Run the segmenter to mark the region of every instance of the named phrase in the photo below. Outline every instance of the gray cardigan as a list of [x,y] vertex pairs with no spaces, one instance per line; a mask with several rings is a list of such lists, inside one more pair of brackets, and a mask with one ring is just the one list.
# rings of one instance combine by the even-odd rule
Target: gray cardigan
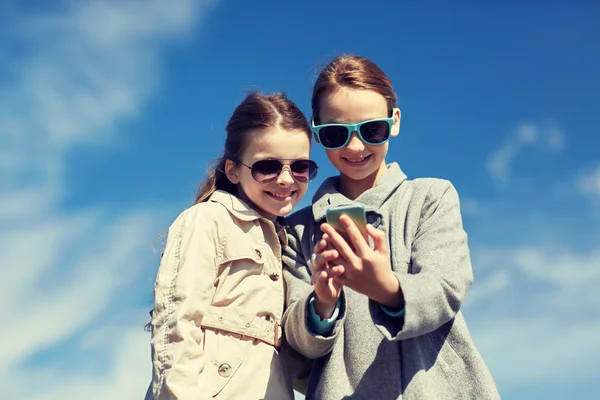
[[[450,182],[432,178],[408,180],[397,164],[393,162],[374,188],[363,193],[353,202],[338,192],[339,178],[328,178],[314,196],[313,205],[297,212],[287,219],[288,245],[283,254],[285,282],[287,286],[286,309],[283,320],[286,339],[295,350],[313,360],[307,390],[307,399],[375,399],[379,400],[398,399],[410,400],[473,399],[483,400],[500,398],[492,377],[473,343],[460,308],[473,278],[466,233],[463,229],[458,194]],[[368,222],[387,233],[393,270],[400,282],[405,300],[405,313],[403,317],[390,317],[372,299],[344,287],[338,320],[329,335],[324,336],[312,331],[309,319],[308,301],[312,293],[309,265],[314,244],[322,237],[319,226],[324,220],[326,208],[346,204],[363,203],[367,210]]]

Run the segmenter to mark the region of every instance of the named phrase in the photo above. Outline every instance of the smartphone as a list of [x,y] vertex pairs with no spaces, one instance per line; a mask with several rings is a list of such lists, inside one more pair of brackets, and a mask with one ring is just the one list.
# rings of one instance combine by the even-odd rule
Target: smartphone
[[345,214],[352,219],[365,238],[368,238],[367,228],[366,227],[367,223],[365,207],[362,205],[352,205],[350,206],[343,206],[332,208],[328,208],[326,211],[326,221],[336,229],[340,234],[345,235],[345,230],[339,219],[341,215]]

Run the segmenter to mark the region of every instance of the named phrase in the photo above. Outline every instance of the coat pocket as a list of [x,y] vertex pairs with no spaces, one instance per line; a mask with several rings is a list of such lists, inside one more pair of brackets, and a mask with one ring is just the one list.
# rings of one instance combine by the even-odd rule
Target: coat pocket
[[246,238],[230,238],[224,245],[218,259],[218,263],[223,264],[242,259],[246,259],[251,260],[255,263],[259,264],[263,264],[265,259],[266,253],[268,250],[268,245],[252,243]]
[[268,271],[271,263],[269,261],[271,249],[265,244],[258,245],[247,241],[237,241],[233,242],[230,240],[225,245],[217,261],[219,266],[218,275],[220,275],[225,268],[229,268],[229,274],[233,274],[239,271],[245,271],[244,275],[258,275],[262,274],[264,269]]
[[449,330],[452,325],[446,324],[434,331],[425,335],[429,338],[429,342],[431,345],[431,352],[434,362],[445,374],[449,374],[448,376],[460,375],[464,368],[464,362],[456,352],[448,340]]
[[243,361],[242,350],[237,342],[237,340],[225,332],[221,332],[210,329],[205,329],[204,334],[204,350],[206,357],[206,362],[203,370],[200,375],[202,387],[206,387],[209,394],[214,397],[218,395],[231,381],[240,367]]

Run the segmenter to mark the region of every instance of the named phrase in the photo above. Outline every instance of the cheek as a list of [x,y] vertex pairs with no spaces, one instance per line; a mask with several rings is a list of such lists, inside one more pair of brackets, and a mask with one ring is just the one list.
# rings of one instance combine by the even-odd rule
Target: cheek
[[307,191],[308,187],[308,185],[306,184],[302,184],[298,186],[298,190],[297,191],[296,196],[292,204],[293,204],[293,206],[297,205],[304,197]]
[[342,149],[337,149],[339,150],[326,150],[326,154],[328,158],[331,162],[335,164],[339,159],[340,154]]
[[301,183],[303,184],[299,184],[299,191],[301,195],[304,195],[306,192],[308,188],[308,184],[306,183]]
[[260,190],[260,186],[262,186],[257,182],[256,182],[250,174],[243,174],[240,178],[240,185],[246,194],[248,195],[252,193],[255,193]]
[[239,173],[240,181],[247,185],[259,184],[254,179],[250,170],[246,168],[244,170],[240,170]]
[[384,158],[387,154],[389,143],[386,142],[385,144],[377,146],[368,146],[368,150],[377,157],[380,158]]

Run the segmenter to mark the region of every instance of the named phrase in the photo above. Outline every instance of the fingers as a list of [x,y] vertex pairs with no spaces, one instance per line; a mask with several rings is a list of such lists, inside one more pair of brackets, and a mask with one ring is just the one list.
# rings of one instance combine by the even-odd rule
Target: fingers
[[320,253],[312,255],[311,263],[310,268],[311,272],[314,274],[321,270],[328,268],[328,262],[331,262],[339,258],[339,252],[334,249],[330,250],[326,250]]
[[351,263],[357,259],[357,256],[351,248],[345,239],[328,223],[321,224],[321,229],[325,234],[329,235],[330,240],[333,245],[338,251],[341,257],[342,257],[347,261]]
[[329,235],[324,233],[322,236],[322,240],[326,242],[326,248],[329,249],[334,249],[333,244],[332,246],[331,240],[329,236]]
[[387,251],[387,245],[385,233],[382,231],[373,227],[372,225],[368,224],[367,229],[368,234],[373,238],[374,246],[374,250],[378,252]]
[[344,285],[344,277],[345,267],[336,263],[339,262],[340,255],[338,250],[333,246],[330,235],[324,233],[321,240],[314,246],[314,252],[311,258],[310,268],[311,272],[311,278],[315,292],[319,298],[327,302],[336,301],[340,292]]
[[340,265],[339,265],[337,266],[336,266],[319,271],[317,275],[319,279],[323,279],[324,280],[334,278],[338,278],[343,275],[345,270],[344,266]]
[[331,243],[329,236],[327,234],[323,234],[321,240],[315,244],[314,248],[313,249],[313,254],[319,254],[326,250],[330,250],[334,249],[334,248]]
[[369,245],[364,236],[364,234],[358,227],[352,219],[346,215],[342,215],[340,218],[340,221],[344,227],[347,235],[351,243],[356,250],[358,256],[364,255],[366,251],[370,250]]
[[327,269],[329,277],[332,278],[339,277],[343,275],[345,271],[345,267],[342,265],[336,265]]
[[336,302],[344,285],[341,279],[343,278],[344,266],[335,266],[319,271],[317,275],[313,275],[312,282],[313,280],[313,287],[317,298],[326,303],[331,304]]
[[315,245],[313,249],[313,253],[315,254],[319,254],[320,253],[326,249],[328,245],[327,241],[324,239],[323,239],[318,242]]

